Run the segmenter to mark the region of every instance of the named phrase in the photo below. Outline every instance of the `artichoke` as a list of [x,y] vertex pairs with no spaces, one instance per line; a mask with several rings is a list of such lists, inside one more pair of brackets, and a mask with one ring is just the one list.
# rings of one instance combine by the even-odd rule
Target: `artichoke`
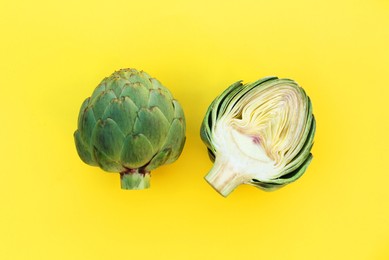
[[120,172],[122,189],[143,189],[150,187],[150,171],[162,165],[174,162],[180,155],[183,149],[185,141],[185,119],[183,111],[179,103],[172,96],[168,89],[161,84],[157,79],[150,77],[147,73],[133,69],[121,69],[103,80],[96,88],[90,97],[85,100],[81,107],[78,119],[78,128],[74,134],[75,142],[78,154],[82,161],[91,166],[98,166],[106,172]]
[[267,191],[275,190],[298,179],[306,170],[312,159],[311,149],[315,132],[315,121],[312,111],[311,101],[302,88],[295,81],[288,79],[280,79],[276,77],[267,77],[252,83],[244,84],[240,81],[233,84],[214,100],[207,111],[201,127],[201,138],[207,147],[210,158],[214,163],[213,167],[205,178],[220,194],[226,197],[240,184],[249,184]]

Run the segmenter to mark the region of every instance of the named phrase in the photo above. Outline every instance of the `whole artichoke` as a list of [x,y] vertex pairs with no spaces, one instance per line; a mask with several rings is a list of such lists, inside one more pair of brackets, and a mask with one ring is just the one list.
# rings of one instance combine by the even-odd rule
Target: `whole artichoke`
[[276,77],[267,77],[252,83],[244,84],[240,81],[233,84],[212,102],[204,118],[201,129],[201,138],[206,145],[211,159],[214,163],[213,167],[205,178],[221,195],[226,196],[241,184],[249,184],[265,190],[275,190],[298,179],[306,170],[312,159],[311,150],[315,133],[316,125],[312,110],[311,101],[302,88],[295,81],[288,79],[280,79]]
[[121,69],[103,80],[96,88],[90,97],[85,100],[81,107],[78,120],[78,128],[74,134],[77,151],[81,159],[87,164],[97,166],[106,171],[120,173],[121,179],[121,188],[126,189],[142,189],[150,187],[150,171],[162,165],[174,162],[181,154],[185,141],[185,119],[183,111],[179,103],[172,96],[168,89],[161,84],[157,79],[150,77],[147,73],[133,69]]

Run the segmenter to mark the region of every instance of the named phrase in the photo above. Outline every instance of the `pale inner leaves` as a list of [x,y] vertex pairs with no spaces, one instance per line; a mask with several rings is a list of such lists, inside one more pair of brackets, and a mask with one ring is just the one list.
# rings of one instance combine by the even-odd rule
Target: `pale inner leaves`
[[253,90],[250,94],[245,96],[229,111],[224,115],[216,125],[215,134],[217,149],[227,161],[234,161],[234,167],[240,172],[245,171],[246,174],[250,174],[253,178],[266,179],[278,177],[282,169],[297,154],[296,149],[303,133],[306,117],[306,103],[298,89],[294,87],[285,85],[285,86],[270,87],[265,89]]

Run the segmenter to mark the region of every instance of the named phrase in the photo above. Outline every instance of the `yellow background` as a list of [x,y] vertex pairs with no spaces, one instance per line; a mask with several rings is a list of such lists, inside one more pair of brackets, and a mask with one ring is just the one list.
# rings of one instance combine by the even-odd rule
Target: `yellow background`
[[[154,1],[113,0],[109,1],[25,1],[2,1],[0,5],[0,146],[1,170],[0,185],[0,259],[367,259],[389,259],[389,120],[389,4],[387,0],[323,1],[300,0],[180,1],[176,0]],[[225,199],[215,192],[202,178],[212,166],[199,136],[199,127],[206,109],[215,96],[232,83],[240,79],[249,82],[268,75],[292,78],[299,82],[311,97],[317,122],[313,161],[305,175],[296,182],[276,192],[267,193],[250,186],[241,186]],[[105,173],[99,169],[83,164],[76,153],[73,137],[80,105],[104,77],[125,66],[144,70],[161,81],[183,105],[187,119],[187,142],[182,155],[176,163],[159,168],[152,173],[151,189],[143,191],[124,191],[120,189],[119,175]]]

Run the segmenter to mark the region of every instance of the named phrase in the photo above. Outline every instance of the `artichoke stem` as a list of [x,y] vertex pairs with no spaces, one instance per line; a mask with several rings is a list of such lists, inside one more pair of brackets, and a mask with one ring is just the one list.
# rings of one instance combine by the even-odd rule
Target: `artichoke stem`
[[150,174],[149,172],[145,173],[140,173],[137,171],[135,172],[128,172],[120,173],[121,183],[121,188],[127,190],[139,190],[146,189],[150,187]]
[[210,172],[205,176],[205,180],[218,192],[223,196],[226,197],[238,186],[243,183],[242,176],[236,173],[228,162],[219,160],[216,156],[216,159],[214,165]]

